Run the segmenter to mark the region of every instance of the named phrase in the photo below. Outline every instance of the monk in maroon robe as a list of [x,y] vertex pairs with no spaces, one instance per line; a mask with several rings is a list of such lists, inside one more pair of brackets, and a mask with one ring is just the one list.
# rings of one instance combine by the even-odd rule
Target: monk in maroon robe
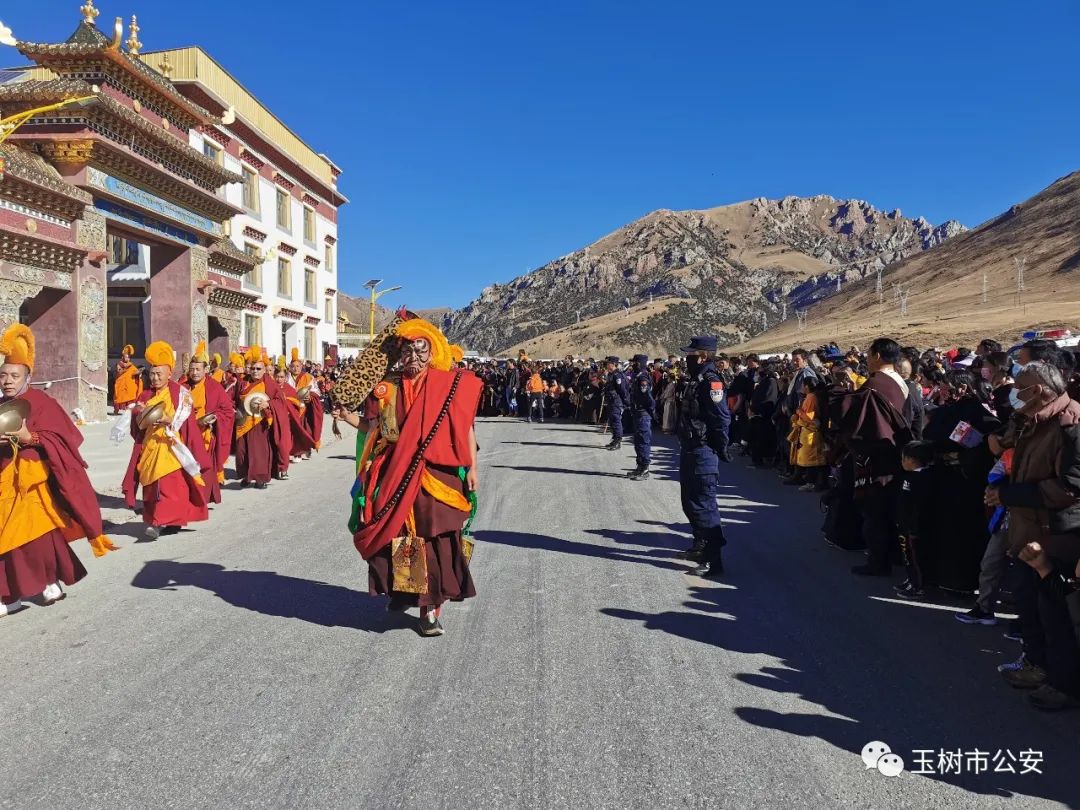
[[212,474],[204,478],[205,492],[208,503],[221,503],[221,486],[225,480],[225,468],[230,452],[235,412],[232,399],[227,395],[221,384],[210,375],[204,342],[200,344],[190,362],[187,377],[187,386],[191,393],[195,408],[195,416],[203,437],[203,442],[212,463]]
[[258,489],[265,489],[272,476],[273,453],[272,440],[274,415],[270,408],[258,408],[255,414],[246,413],[244,406],[245,398],[257,393],[269,398],[273,381],[266,375],[266,365],[259,347],[252,347],[245,359],[248,365],[246,374],[238,378],[234,390],[234,405],[237,412],[237,419],[234,432],[234,448],[237,474],[242,486],[254,485]]
[[0,507],[4,517],[0,530],[0,618],[23,608],[22,599],[40,595],[47,606],[66,597],[60,584],[73,585],[87,573],[68,543],[83,536],[88,537],[96,557],[116,548],[103,534],[100,509],[79,448],[84,438],[60,405],[44,392],[29,388],[35,354],[33,334],[27,326],[16,324],[6,330],[0,341],[4,362],[0,367],[0,403],[22,400],[29,408],[29,414],[19,429],[0,437]]
[[297,461],[304,455],[310,456],[311,451],[316,448],[316,442],[308,430],[301,411],[302,405],[297,391],[288,381],[288,375],[284,369],[278,369],[275,374],[275,382],[279,388],[285,400],[292,441],[290,456],[290,461]]
[[[133,413],[131,430],[135,443],[122,488],[128,506],[134,510],[137,490],[142,486],[144,537],[153,540],[163,534],[175,534],[190,523],[209,519],[204,480],[212,474],[212,463],[195,416],[194,402],[188,390],[170,379],[175,355],[171,347],[160,340],[147,347],[146,359],[150,366],[150,390],[143,392]],[[143,411],[160,403],[165,410],[162,418],[144,428],[139,427],[138,418]]]
[[264,377],[266,392],[270,398],[269,409],[272,415],[272,420],[270,436],[271,441],[272,473],[276,480],[287,480],[293,449],[293,432],[288,403],[285,393],[277,384],[270,373]]

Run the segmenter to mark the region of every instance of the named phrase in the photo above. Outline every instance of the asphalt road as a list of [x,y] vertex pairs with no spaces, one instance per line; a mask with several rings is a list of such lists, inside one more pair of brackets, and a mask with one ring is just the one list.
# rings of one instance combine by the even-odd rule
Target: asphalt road
[[[32,608],[0,622],[0,806],[15,808],[405,808],[1050,807],[1080,803],[1080,715],[1039,715],[1000,680],[993,667],[1019,652],[996,628],[965,628],[949,615],[962,605],[910,605],[891,599],[889,582],[856,580],[847,569],[860,558],[822,544],[815,497],[780,487],[773,476],[736,462],[723,468],[722,508],[728,523],[727,575],[722,583],[690,578],[675,553],[688,545],[670,449],[659,448],[653,479],[637,483],[618,477],[633,465],[631,448],[613,454],[597,448],[607,439],[584,426],[482,421],[481,507],[474,572],[479,598],[446,609],[444,638],[420,639],[408,618],[384,612],[383,600],[366,597],[366,572],[345,531],[352,463],[347,443],[332,444],[267,491],[232,492],[201,528],[152,543],[134,543],[135,523],[112,531],[124,550],[96,561],[78,544],[91,574],[55,607]],[[912,774],[914,749],[939,750],[1041,752],[1040,774],[980,773]],[[907,761],[910,770],[893,779],[864,767],[859,751],[871,740],[882,740]]]

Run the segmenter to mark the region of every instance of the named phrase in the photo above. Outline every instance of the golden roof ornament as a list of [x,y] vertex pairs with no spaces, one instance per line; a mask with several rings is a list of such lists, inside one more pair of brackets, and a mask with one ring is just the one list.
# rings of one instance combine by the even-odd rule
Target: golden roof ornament
[[129,53],[133,56],[138,56],[141,49],[142,45],[138,38],[140,28],[138,24],[136,15],[132,15],[130,27],[130,35],[125,43]]
[[114,51],[118,51],[123,37],[123,21],[121,17],[115,17],[113,38],[107,47],[107,50]]
[[93,25],[100,12],[97,8],[94,7],[94,0],[86,0],[85,4],[79,9],[83,16],[83,21],[88,24]]
[[163,55],[162,60],[158,67],[159,71],[165,78],[170,79],[174,69],[167,53]]

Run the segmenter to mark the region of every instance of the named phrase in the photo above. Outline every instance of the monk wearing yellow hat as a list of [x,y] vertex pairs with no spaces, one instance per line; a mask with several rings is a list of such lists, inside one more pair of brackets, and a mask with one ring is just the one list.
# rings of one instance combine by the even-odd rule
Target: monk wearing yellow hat
[[237,413],[234,437],[234,446],[237,475],[244,487],[254,484],[257,489],[265,489],[271,479],[273,414],[269,406],[270,396],[268,385],[274,385],[267,377],[267,363],[261,347],[250,346],[244,358],[247,364],[247,373],[239,378],[234,389],[234,403]]
[[113,389],[113,405],[115,413],[119,413],[129,407],[137,401],[143,390],[142,372],[140,368],[132,363],[131,358],[135,351],[131,344],[126,344],[122,350],[121,359],[116,365]]
[[211,357],[209,369],[209,376],[215,380],[219,384],[224,385],[224,380],[225,370],[222,365],[222,357],[220,353],[215,352]]
[[186,386],[191,393],[195,411],[195,417],[201,431],[204,445],[212,463],[213,473],[204,479],[207,503],[221,503],[221,485],[225,480],[225,468],[230,452],[235,413],[232,401],[220,383],[216,381],[210,373],[205,341],[200,341],[189,363],[186,379]]
[[35,340],[28,326],[17,324],[8,328],[0,338],[3,363],[0,367],[0,406],[20,401],[28,414],[19,429],[0,436],[0,618],[23,608],[23,599],[40,595],[47,606],[66,597],[61,584],[72,585],[87,574],[68,543],[87,536],[96,557],[116,547],[103,535],[100,509],[79,448],[84,439],[62,407],[46,393],[29,387],[35,360]]
[[[170,345],[162,341],[156,341],[146,348],[145,358],[149,366],[150,389],[143,392],[133,413],[132,432],[135,442],[123,490],[128,506],[134,509],[136,491],[142,486],[144,537],[153,540],[163,534],[175,534],[190,523],[206,520],[208,515],[204,478],[212,474],[212,464],[196,419],[194,401],[189,391],[171,379],[176,354]],[[157,409],[157,418],[147,421],[143,415]]]
[[313,441],[313,447],[301,451],[294,447],[294,452],[310,459],[312,449],[320,450],[324,418],[324,410],[321,391],[318,382],[312,374],[304,370],[304,363],[300,360],[298,348],[293,347],[289,367],[289,383],[297,391],[300,402],[300,411],[306,431]]

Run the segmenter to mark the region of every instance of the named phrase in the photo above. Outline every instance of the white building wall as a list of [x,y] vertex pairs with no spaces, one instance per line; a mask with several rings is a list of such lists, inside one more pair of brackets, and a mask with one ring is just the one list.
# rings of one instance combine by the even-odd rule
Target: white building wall
[[[325,268],[326,236],[338,239],[337,224],[316,212],[315,243],[305,243],[303,223],[304,203],[290,194],[291,221],[288,230],[277,225],[277,184],[259,176],[259,212],[246,211],[233,218],[230,231],[233,244],[242,251],[250,243],[259,247],[268,258],[262,266],[261,285],[257,287],[246,278],[242,288],[257,295],[267,307],[264,313],[244,312],[244,324],[250,316],[256,316],[261,324],[262,342],[270,355],[288,354],[294,346],[305,359],[322,362],[323,343],[336,344],[337,307],[335,295],[330,313],[326,312],[327,289],[338,290],[338,243],[332,247],[335,261],[332,271]],[[305,301],[305,255],[320,260],[315,273],[315,295],[313,304]],[[288,259],[290,263],[291,295],[284,297],[278,287],[278,258]],[[230,184],[225,191],[226,201],[243,208],[243,184]],[[279,311],[281,306],[320,319],[317,325],[306,324],[305,320],[282,317]],[[240,174],[247,164],[226,153],[222,160],[227,169]],[[305,331],[310,325],[315,331],[315,345],[310,357],[305,344]],[[192,147],[202,151],[204,143],[202,134],[193,131],[190,138]],[[252,240],[243,234],[248,226],[266,235],[266,240]],[[243,324],[240,344],[249,345],[252,341]],[[282,242],[297,250],[292,257],[278,248]],[[239,142],[272,166],[264,154]],[[304,189],[313,196],[319,197],[316,189]],[[286,329],[283,342],[283,324]]]

